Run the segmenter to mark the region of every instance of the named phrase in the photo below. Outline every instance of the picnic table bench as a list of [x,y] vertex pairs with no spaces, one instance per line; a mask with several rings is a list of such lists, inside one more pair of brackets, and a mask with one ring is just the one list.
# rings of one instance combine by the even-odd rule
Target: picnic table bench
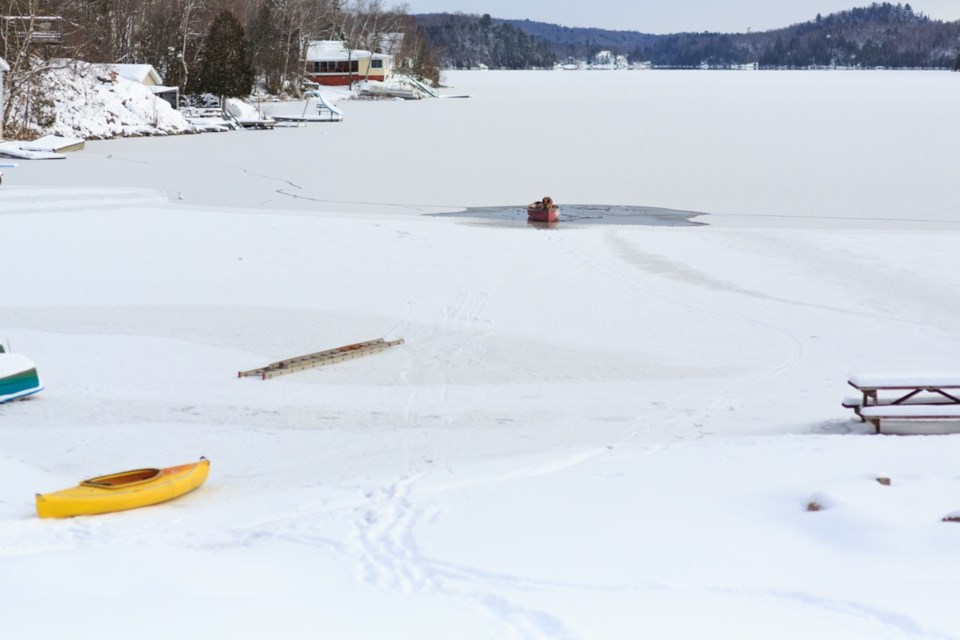
[[876,432],[881,433],[881,420],[910,421],[960,421],[960,374],[940,373],[918,374],[860,374],[848,376],[848,384],[861,392],[861,397],[844,399],[843,406],[853,409],[861,419],[874,425]]

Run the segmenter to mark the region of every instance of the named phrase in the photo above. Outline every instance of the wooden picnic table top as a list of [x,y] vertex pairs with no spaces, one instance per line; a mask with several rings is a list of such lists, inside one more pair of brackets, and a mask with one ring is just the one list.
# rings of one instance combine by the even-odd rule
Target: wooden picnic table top
[[955,389],[960,388],[960,373],[930,373],[904,374],[853,374],[848,377],[848,384],[862,391],[920,389]]

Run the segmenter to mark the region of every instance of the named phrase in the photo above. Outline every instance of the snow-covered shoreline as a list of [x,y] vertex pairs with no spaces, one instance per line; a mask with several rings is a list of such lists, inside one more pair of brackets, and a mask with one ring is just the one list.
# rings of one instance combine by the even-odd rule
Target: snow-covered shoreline
[[[175,109],[146,85],[120,76],[109,65],[63,60],[56,63],[41,79],[42,88],[37,94],[45,97],[39,104],[36,97],[32,97],[29,104],[24,104],[22,98],[13,108],[13,113],[29,114],[25,126],[42,134],[87,140],[106,140],[129,137],[160,136],[202,133],[205,129],[192,121],[185,112]],[[275,110],[294,112],[281,102],[273,103],[252,98],[245,100],[229,98],[229,109],[240,116],[263,116],[264,104]],[[334,103],[351,95],[349,90],[335,87],[324,92],[325,99]],[[296,101],[299,107],[304,101]]]

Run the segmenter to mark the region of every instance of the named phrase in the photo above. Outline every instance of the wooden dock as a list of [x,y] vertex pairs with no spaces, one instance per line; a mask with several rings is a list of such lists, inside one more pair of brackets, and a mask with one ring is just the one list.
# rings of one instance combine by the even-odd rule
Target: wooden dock
[[405,340],[399,339],[388,342],[381,338],[374,340],[366,341],[282,360],[267,365],[256,369],[238,372],[238,377],[259,377],[264,380],[317,367],[324,366],[360,357],[382,351],[392,346],[403,344]]

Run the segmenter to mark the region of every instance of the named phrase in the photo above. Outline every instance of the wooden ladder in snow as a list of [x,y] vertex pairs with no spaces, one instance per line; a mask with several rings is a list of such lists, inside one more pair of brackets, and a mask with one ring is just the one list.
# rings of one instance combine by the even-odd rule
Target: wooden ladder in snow
[[379,352],[393,346],[405,343],[403,339],[388,341],[381,339],[372,340],[343,346],[275,362],[260,368],[238,372],[238,377],[259,377],[264,380],[278,376],[297,372],[316,367],[323,366]]

